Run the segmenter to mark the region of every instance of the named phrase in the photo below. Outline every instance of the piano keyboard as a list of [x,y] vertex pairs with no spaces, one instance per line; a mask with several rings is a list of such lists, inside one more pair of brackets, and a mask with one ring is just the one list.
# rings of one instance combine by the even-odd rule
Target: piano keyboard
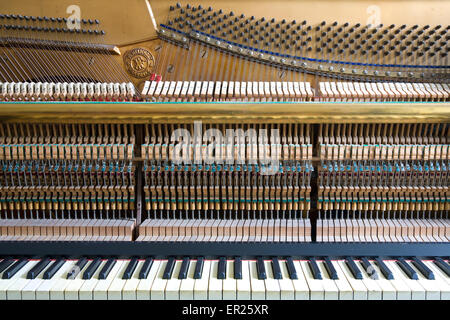
[[0,299],[5,300],[187,300],[365,300],[450,300],[450,267],[448,260],[440,259],[399,258],[390,260],[378,258],[373,259],[348,257],[344,259],[314,258],[299,260],[291,258],[280,258],[248,260],[239,258],[227,259],[182,258],[154,259],[149,257],[145,259],[104,259],[100,258],[71,260],[46,258],[45,259],[7,258],[0,261]]

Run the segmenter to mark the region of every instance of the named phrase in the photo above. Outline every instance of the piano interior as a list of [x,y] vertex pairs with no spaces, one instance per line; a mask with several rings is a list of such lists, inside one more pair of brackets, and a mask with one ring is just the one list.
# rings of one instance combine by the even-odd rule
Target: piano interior
[[3,3],[0,15],[0,275],[0,299],[450,299],[450,229],[449,208],[450,142],[449,3],[445,1],[414,2],[392,1],[199,1],[130,0],[110,5],[108,1],[79,1],[79,6],[50,0],[37,2],[25,0]]

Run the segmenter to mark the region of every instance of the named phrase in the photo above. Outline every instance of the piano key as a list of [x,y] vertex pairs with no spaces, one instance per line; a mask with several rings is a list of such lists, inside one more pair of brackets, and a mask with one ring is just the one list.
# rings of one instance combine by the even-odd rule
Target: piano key
[[111,258],[112,259],[108,259],[101,270],[99,274],[99,280],[105,280],[108,276],[116,264],[116,260]]
[[417,280],[418,279],[418,275],[404,259],[404,258],[399,257],[397,260],[397,264],[404,272],[409,278],[413,280]]
[[204,258],[202,257],[198,257],[197,260],[196,265],[195,263],[194,279],[201,279],[202,277],[203,268],[204,264]]
[[320,270],[317,265],[316,259],[314,258],[310,258],[309,261],[309,266],[313,275],[314,279],[318,280],[322,279],[322,275]]
[[347,280],[351,286],[353,290],[353,299],[356,300],[367,300],[367,289],[363,282],[358,279],[355,278],[353,274],[348,265],[347,261],[344,261],[340,260],[335,264],[336,268],[339,267],[342,271]]
[[222,285],[223,291],[223,300],[236,300],[237,296],[237,281],[234,277],[234,262],[232,261],[226,261],[227,264],[226,269],[226,276],[224,280],[223,278],[223,287]]
[[354,261],[351,257],[347,257],[346,260],[345,260],[348,267],[355,279],[361,280],[363,278],[361,270],[358,268]]
[[298,279],[297,271],[294,263],[292,258],[290,257],[289,256],[286,260],[286,265],[288,269],[289,274],[289,278],[292,280],[294,280]]
[[394,277],[391,270],[388,268],[381,258],[376,258],[375,261],[376,261],[379,268],[382,273],[386,279],[391,280],[395,279],[394,278]]
[[194,300],[207,300],[208,298],[209,280],[211,265],[211,261],[205,260],[202,257],[202,270],[203,270],[200,274],[201,277],[196,279],[195,281],[194,288]]
[[171,257],[170,257],[167,262],[166,265],[163,276],[163,279],[171,279],[172,277],[174,267],[176,262],[175,258]]
[[440,257],[436,257],[434,260],[434,264],[438,266],[446,275],[450,277],[450,265],[445,261],[441,258]]
[[374,267],[369,261],[366,257],[362,257],[360,263],[361,261],[361,265],[366,272],[366,273],[370,278],[375,280],[379,278],[378,274],[374,268]]
[[[299,261],[300,264],[302,272],[305,278],[309,288],[310,294],[309,293],[310,300],[324,300],[325,293],[321,279],[317,279],[315,278],[310,265],[310,261]],[[297,267],[299,278],[300,280],[300,272],[298,268]]]
[[[362,276],[362,281],[367,289],[367,299],[370,300],[382,300],[382,290],[378,283],[374,280],[378,280],[378,277],[372,277],[374,271],[373,267],[367,259],[366,264],[368,266],[366,270],[370,271],[366,273],[365,272],[361,272]],[[358,268],[362,268],[365,269],[365,266],[364,266],[362,261],[355,261],[355,263]]]
[[[240,300],[250,300],[251,298],[251,289],[250,270],[249,261],[243,261],[239,258],[241,269],[241,277],[236,280],[237,292],[237,299]],[[234,270],[236,274],[236,269]],[[236,264],[235,267],[236,268]]]
[[88,280],[92,278],[93,274],[95,273],[102,262],[103,261],[99,258],[97,258],[93,260],[86,269],[83,274],[83,278],[84,280]]
[[[397,290],[393,285],[390,280],[387,279],[383,274],[379,268],[375,263],[371,264],[374,270],[378,275],[378,279],[373,279],[378,285],[382,291],[382,300],[397,300]],[[404,293],[399,293],[402,294]]]
[[186,269],[187,270],[186,277],[185,277],[181,280],[180,289],[180,300],[192,300],[194,299],[194,295],[195,277],[194,279],[195,271],[196,261],[190,260],[188,265]]
[[151,268],[152,268],[153,262],[153,258],[150,257],[150,258],[145,259],[139,272],[139,279],[145,279],[147,278]]
[[[298,300],[309,300],[310,298],[310,291],[306,278],[299,261],[293,261],[293,266],[296,270],[296,279],[291,279],[294,287],[295,295],[295,299]],[[288,265],[286,262],[286,266],[288,269],[288,273],[289,271]]]
[[26,277],[27,273],[38,261],[31,261],[24,266],[8,279],[0,278],[0,300],[16,300],[21,299],[21,293],[20,295],[21,288],[25,285],[27,281],[29,281]]
[[188,257],[184,257],[182,262],[180,270],[178,277],[178,279],[183,280],[181,279],[186,279],[188,271],[188,269],[190,265],[190,259]]
[[182,261],[176,261],[174,266],[173,269],[173,275],[171,279],[167,281],[167,284],[165,290],[165,299],[168,300],[178,300],[180,299],[179,295],[179,291],[181,283],[181,279],[179,277],[179,273],[181,269]]
[[419,272],[425,277],[429,280],[434,280],[434,275],[433,273],[419,258],[415,257],[412,260],[412,265],[414,265]]
[[279,261],[276,257],[272,258],[272,269],[274,278],[278,280],[282,279],[282,275],[280,267]]
[[47,267],[50,262],[51,262],[50,259],[46,258],[40,261],[28,272],[27,277],[29,279],[35,279],[42,271],[45,267]]
[[138,263],[138,259],[136,258],[132,258],[128,264],[127,267],[124,272],[122,278],[125,280],[127,280],[131,278],[133,274],[136,269],[136,267]]
[[215,260],[211,261],[211,265],[209,277],[208,295],[208,299],[211,300],[222,300],[222,296],[223,282],[222,280],[218,278],[219,261]]
[[12,265],[15,261],[14,259],[5,259],[0,262],[0,273],[1,273]]
[[398,280],[401,280],[408,288],[411,293],[410,299],[415,300],[424,300],[426,296],[425,295],[425,291],[423,287],[419,284],[417,280],[414,280],[410,278],[398,264],[393,261],[385,261],[386,265],[392,270],[394,277],[398,278]]
[[[100,259],[100,263],[96,270],[94,271],[90,279],[84,279],[86,280],[79,290],[79,299],[82,300],[93,300],[94,298],[93,292],[98,283],[104,281],[104,279],[100,279],[100,274],[107,261],[105,260]],[[92,264],[95,260],[91,263]]]
[[[264,274],[264,279],[263,279],[261,278],[260,269],[257,262],[251,261],[249,261],[250,271],[251,293],[251,299],[254,300],[265,300],[266,296],[266,291],[265,284],[264,280],[266,278],[266,274]],[[262,258],[259,258],[260,263],[264,267]]]
[[[418,276],[417,282],[424,288],[425,292],[425,299],[428,300],[440,300],[441,298],[441,285],[443,284],[438,282],[440,281],[436,281],[433,273],[433,279],[430,279],[422,273],[414,262],[413,260],[410,267],[415,270]],[[425,268],[429,269],[426,265]],[[432,272],[431,269],[430,272]]]
[[[136,292],[136,299],[139,300],[149,300],[152,298],[151,295],[151,289],[153,285],[155,279],[161,267],[161,265],[163,261],[157,260],[153,260],[152,258],[152,263],[147,274],[146,278],[140,278],[139,284],[138,284]],[[150,260],[147,259],[144,263],[145,265],[145,263]],[[163,272],[163,268],[161,272]]]
[[58,259],[53,262],[44,273],[43,278],[43,279],[48,280],[52,279],[54,275],[58,272],[65,263],[66,262],[65,260],[61,258],[62,259]]
[[278,279],[275,279],[271,264],[271,261],[264,261],[266,272],[266,279],[264,280],[266,291],[266,300],[280,300],[281,298],[281,290],[280,288]]
[[47,281],[53,284],[49,289],[49,296],[50,300],[64,300],[64,291],[69,281],[73,281],[71,279],[67,279],[67,273],[73,269],[76,264],[78,260],[67,260],[63,266],[60,270],[64,270],[64,273],[57,272],[53,278]]
[[50,290],[57,285],[55,284],[62,280],[66,281],[65,277],[67,273],[72,266],[73,261],[68,262],[64,259],[59,259],[54,262],[44,273],[44,280],[36,290],[35,294],[36,296],[36,300],[50,300]]
[[[150,292],[150,299],[153,300],[164,300],[165,298],[165,289],[168,281],[165,277],[166,272],[167,268],[167,264],[168,264],[170,259],[168,260],[163,260],[160,265],[157,273],[155,276]],[[172,261],[174,261],[173,266],[175,266],[175,260]],[[173,268],[172,266],[172,270],[173,272]]]
[[434,281],[438,282],[440,287],[441,295],[441,300],[449,300],[450,298],[450,278],[438,267],[431,261],[424,261],[425,264],[434,272],[435,276],[436,279]]
[[84,267],[88,262],[89,261],[85,258],[80,258],[73,267],[68,273],[67,275],[67,279],[73,279],[82,271]]
[[236,280],[242,279],[242,259],[240,257],[236,257],[234,260],[234,279],[238,279]]
[[[99,280],[93,291],[93,299],[96,300],[107,300],[108,298],[108,290],[110,287],[114,279],[116,279],[118,274],[120,270],[123,270],[123,265],[126,263],[122,260],[114,260],[115,262],[113,266],[108,273],[104,273],[105,277],[107,278],[102,278],[102,272],[100,272],[99,276]],[[89,281],[91,280],[86,280]]]
[[335,282],[329,275],[326,268],[326,264],[325,263],[320,261],[316,261],[318,267],[322,274],[322,283],[324,290],[324,299],[327,300],[338,300],[339,298],[339,291],[337,286]]
[[107,290],[107,299],[110,300],[122,300],[122,294],[123,288],[125,285],[128,279],[124,279],[124,275],[127,271],[129,264],[132,261],[120,260],[122,262],[122,266],[121,267],[113,278],[110,285]]
[[263,258],[259,257],[256,262],[258,278],[259,280],[263,280],[266,279],[266,272]]
[[[64,299],[67,300],[79,300],[79,292],[84,283],[90,280],[84,280],[83,278],[83,274],[80,269],[79,271],[75,272],[72,276],[68,278],[69,280],[67,283],[67,285],[64,290]],[[81,266],[79,265],[84,266],[89,262],[86,258],[80,265],[79,260],[76,266],[76,267]]]
[[289,274],[288,268],[286,263],[281,262],[280,265],[281,279],[279,279],[280,294],[281,300],[294,300],[295,298],[295,291],[293,281],[290,279]]
[[225,257],[221,257],[219,258],[217,274],[217,278],[222,280],[226,278],[226,272],[227,262]]
[[9,268],[5,270],[2,276],[2,279],[6,279],[4,280],[10,279],[18,272],[28,263],[28,259],[22,258],[14,262]]
[[[125,300],[136,300],[137,298],[137,289],[140,281],[139,276],[139,272],[132,272],[130,278],[126,280],[124,285],[122,289],[122,299]],[[137,264],[136,262],[135,270],[139,270],[141,268],[144,263],[145,262],[137,259]]]
[[334,280],[338,280],[338,276],[336,270],[331,261],[328,257],[325,257],[324,260],[325,267],[327,272],[328,272],[329,277]]
[[340,266],[336,266],[337,262],[338,261],[335,261],[329,260],[334,269],[336,273],[336,278],[334,281],[339,292],[339,300],[353,300],[353,290],[350,284],[347,280],[346,277],[343,272],[339,267]]

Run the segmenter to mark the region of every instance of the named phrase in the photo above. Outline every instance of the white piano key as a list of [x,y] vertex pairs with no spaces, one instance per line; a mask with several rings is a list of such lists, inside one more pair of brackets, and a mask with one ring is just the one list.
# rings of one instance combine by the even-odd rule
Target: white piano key
[[115,278],[117,273],[122,269],[123,261],[119,260],[117,260],[114,266],[111,270],[106,279],[103,279],[99,280],[94,290],[93,295],[93,299],[96,300],[107,300],[108,298],[108,290],[112,282]]
[[66,276],[68,271],[73,267],[73,261],[67,262],[69,261],[65,261],[65,262],[57,272],[55,273],[51,279],[44,279],[40,285],[36,290],[35,294],[36,296],[36,300],[50,300],[50,292],[52,287],[53,287]]
[[140,271],[144,262],[144,261],[140,260],[137,264],[133,274],[132,275],[130,279],[126,280],[126,281],[122,289],[122,299],[125,300],[136,300],[137,298],[137,293],[136,295],[138,285],[140,281],[139,276]]
[[186,278],[181,280],[180,288],[179,293],[180,291],[180,300],[194,300],[194,288],[196,279],[194,279],[195,268],[197,261],[195,260],[191,260],[189,264],[188,270]]
[[77,275],[74,279],[69,279],[66,286],[64,290],[64,299],[67,300],[79,300],[79,291],[80,289],[83,285],[86,280],[82,280],[84,279],[82,277],[84,272],[91,262],[90,260],[86,265]]
[[150,300],[151,298],[151,289],[154,281],[157,275],[162,261],[158,260],[154,260],[147,277],[146,279],[140,279],[139,283],[136,290],[136,299],[139,300]]
[[47,265],[47,267],[42,270],[38,276],[34,279],[30,279],[26,286],[22,289],[22,300],[36,300],[36,291],[41,285],[45,281],[43,278],[46,269],[50,266],[53,261]]
[[353,290],[353,296],[354,300],[367,300],[368,293],[367,288],[362,280],[355,279],[353,275],[345,262],[340,260],[335,264],[335,268],[339,267],[342,271]]
[[[310,299],[313,300],[324,300],[325,296],[325,289],[324,289],[322,280],[316,279],[314,279],[312,272],[308,264],[308,261],[299,261],[302,270],[309,288],[310,290]],[[297,269],[297,274],[299,271],[299,269]]]
[[234,279],[234,261],[227,261],[226,274],[226,279],[222,280],[223,282],[223,300],[236,300],[237,296],[237,286],[236,279]]
[[214,261],[211,261],[211,265],[209,275],[208,297],[209,300],[222,300],[223,298],[222,294],[223,286],[223,282],[222,280],[217,278],[218,267],[218,263],[220,263],[216,260],[212,260]]
[[66,268],[64,273],[60,274],[60,275],[57,279],[54,275],[54,284],[50,289],[50,300],[64,300],[64,291],[70,279],[67,279],[67,273],[74,267],[77,262],[77,260],[67,260],[65,264]]
[[288,269],[286,264],[285,261],[280,261],[280,266],[282,277],[283,278],[278,280],[280,288],[281,298],[281,300],[294,300],[295,298],[295,293],[293,281],[290,279]]
[[318,266],[321,271],[323,279],[321,280],[323,285],[324,291],[324,299],[327,300],[338,300],[339,298],[339,291],[337,286],[334,280],[331,279],[326,269],[323,261],[317,261]]
[[194,300],[208,300],[209,277],[210,273],[211,263],[211,261],[207,260],[205,260],[203,265],[203,269],[201,277],[201,279],[195,279],[194,290]]
[[171,279],[167,280],[167,283],[165,291],[165,299],[168,300],[180,300],[179,293],[181,282],[182,281],[178,278],[181,267],[182,262],[181,260],[175,262],[174,270],[173,270]]
[[[378,279],[373,279],[373,280],[380,288],[382,292],[382,300],[396,300],[397,298],[397,290],[393,285],[390,280],[386,279],[383,274],[379,268],[376,264],[376,262],[371,261],[372,265],[374,269],[378,274]],[[365,275],[364,274],[365,270],[363,273],[363,277]],[[403,294],[405,293],[401,293],[399,294]]]
[[[440,287],[441,282],[440,281],[432,280],[427,279],[415,266],[413,263],[409,263],[409,264],[416,272],[418,276],[418,280],[416,280],[425,290],[425,299],[428,300],[440,300],[441,298],[441,285]],[[436,276],[435,279],[437,279]]]
[[415,280],[410,279],[406,274],[398,265],[395,261],[385,261],[386,266],[391,270],[395,278],[402,281],[409,289],[411,293],[411,299],[414,300],[424,300],[425,298],[425,289]]
[[249,261],[250,270],[251,292],[251,299],[254,300],[265,300],[266,298],[266,291],[265,284],[264,280],[259,280],[258,278],[257,265],[256,261]]
[[122,279],[124,273],[127,268],[130,261],[131,260],[120,260],[116,262],[122,262],[122,266],[121,267],[114,277],[107,291],[107,299],[110,300],[122,300],[122,292],[123,288],[127,281],[127,279]]
[[266,289],[266,300],[280,300],[281,298],[281,291],[280,287],[279,282],[278,280],[274,278],[273,270],[272,266],[271,261],[264,261],[264,263],[266,271],[267,278],[264,280]]
[[244,261],[243,259],[242,264],[242,279],[238,279],[236,280],[237,288],[237,299],[240,300],[250,300],[251,298],[251,289],[250,276],[249,261]]
[[309,300],[310,298],[310,290],[302,267],[300,264],[300,261],[293,261],[297,274],[298,279],[293,279],[292,282],[294,287],[295,293],[295,299],[298,300]]
[[[362,265],[360,261],[355,261],[355,263],[361,271],[363,278],[362,280],[367,289],[368,295],[368,300],[382,300],[382,290],[381,288],[376,281],[367,274],[366,271]],[[372,266],[375,262],[371,262]]]
[[427,265],[433,272],[435,276],[435,281],[440,284],[438,284],[440,288],[441,294],[441,300],[450,300],[450,278],[437,266],[431,261],[423,261],[425,265]]
[[0,295],[3,300],[21,300],[21,293],[22,289],[30,280],[26,278],[28,273],[39,261],[28,261],[28,263],[21,268],[11,279],[0,279]]
[[91,279],[85,281],[84,283],[79,290],[79,299],[82,300],[93,300],[93,293],[95,288],[99,282],[104,280],[99,280],[99,276],[102,269],[106,263],[107,260],[105,260],[101,262],[96,271],[91,278]]
[[336,273],[338,277],[338,279],[334,281],[339,292],[339,300],[353,300],[353,290],[345,275],[341,269],[337,266],[337,261],[332,261],[332,263],[336,271]]
[[153,300],[164,300],[165,298],[165,290],[167,283],[168,279],[163,279],[164,271],[167,264],[167,260],[164,260],[160,263],[158,271],[155,276],[153,283],[150,290],[150,299]]

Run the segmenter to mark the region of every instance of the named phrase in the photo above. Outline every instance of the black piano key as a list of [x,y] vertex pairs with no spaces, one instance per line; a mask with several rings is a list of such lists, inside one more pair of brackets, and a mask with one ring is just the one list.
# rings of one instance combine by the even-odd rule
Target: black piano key
[[204,258],[202,257],[198,257],[197,260],[194,272],[194,279],[201,279],[202,277],[204,262]]
[[190,263],[190,259],[188,257],[184,257],[182,262],[180,270],[178,277],[178,279],[183,280],[181,279],[186,279],[188,274],[188,271]]
[[322,275],[320,270],[318,266],[315,258],[310,258],[309,262],[309,266],[313,275],[314,279],[322,280]]
[[445,273],[450,277],[450,266],[446,261],[439,257],[436,257],[434,260],[434,264],[435,264]]
[[361,271],[355,263],[353,259],[349,257],[346,258],[346,263],[355,279],[362,280],[363,278]]
[[272,257],[272,267],[274,278],[275,279],[279,280],[283,279],[279,262],[278,258],[274,257],[273,259]]
[[433,271],[424,264],[421,260],[416,257],[415,256],[412,260],[413,265],[421,272],[424,277],[425,277],[429,280],[435,280],[435,277]]
[[401,269],[405,272],[410,279],[414,280],[418,280],[418,276],[416,272],[411,267],[404,259],[404,258],[399,257],[397,260],[397,263]]
[[225,257],[221,257],[220,256],[218,265],[217,278],[220,279],[226,279],[226,268],[227,262]]
[[375,260],[380,269],[384,276],[387,280],[394,280],[394,277],[392,272],[386,265],[381,258],[376,258]]
[[22,258],[13,263],[8,269],[4,271],[2,278],[5,279],[10,279],[20,270],[28,263],[28,259]]
[[361,263],[364,269],[369,277],[374,280],[378,280],[379,278],[377,271],[375,269],[366,257],[362,257],[364,258],[361,258]]
[[66,278],[69,279],[75,279],[77,275],[81,272],[88,262],[88,259],[86,258],[80,258],[75,265],[68,273]]
[[338,277],[337,272],[330,259],[331,258],[326,257],[324,258],[325,266],[325,267],[328,273],[330,278],[333,280],[338,280]]
[[286,263],[290,279],[293,280],[297,280],[298,278],[297,272],[295,266],[291,257],[289,257],[286,259]]
[[43,269],[47,267],[47,266],[50,262],[50,259],[46,258],[40,261],[29,271],[27,275],[27,279],[34,279],[41,273]]
[[153,264],[153,258],[150,257],[145,260],[140,270],[139,275],[139,279],[147,279],[149,273]]
[[43,279],[47,280],[52,279],[52,278],[60,269],[64,264],[66,262],[65,259],[59,259],[55,261],[50,265],[44,273],[43,278]]
[[264,262],[263,258],[259,257],[258,259],[257,257],[257,267],[258,279],[261,280],[265,280],[267,277]]
[[131,279],[132,276],[136,268],[138,263],[138,259],[136,258],[132,258],[129,263],[122,277],[122,279],[126,280]]
[[109,258],[101,270],[99,274],[99,280],[105,280],[108,276],[112,269],[115,265],[116,264],[116,260],[111,258],[110,260]]
[[175,264],[175,258],[171,257],[172,258],[169,258],[164,271],[163,275],[163,279],[171,279]]
[[237,279],[242,279],[242,259],[240,257],[236,257],[234,260],[234,278]]
[[84,280],[88,280],[92,278],[95,272],[96,272],[102,261],[100,258],[95,258],[91,263],[86,269],[83,274],[83,278]]
[[5,259],[1,261],[0,266],[0,273],[7,269],[8,268],[14,263],[14,259]]

